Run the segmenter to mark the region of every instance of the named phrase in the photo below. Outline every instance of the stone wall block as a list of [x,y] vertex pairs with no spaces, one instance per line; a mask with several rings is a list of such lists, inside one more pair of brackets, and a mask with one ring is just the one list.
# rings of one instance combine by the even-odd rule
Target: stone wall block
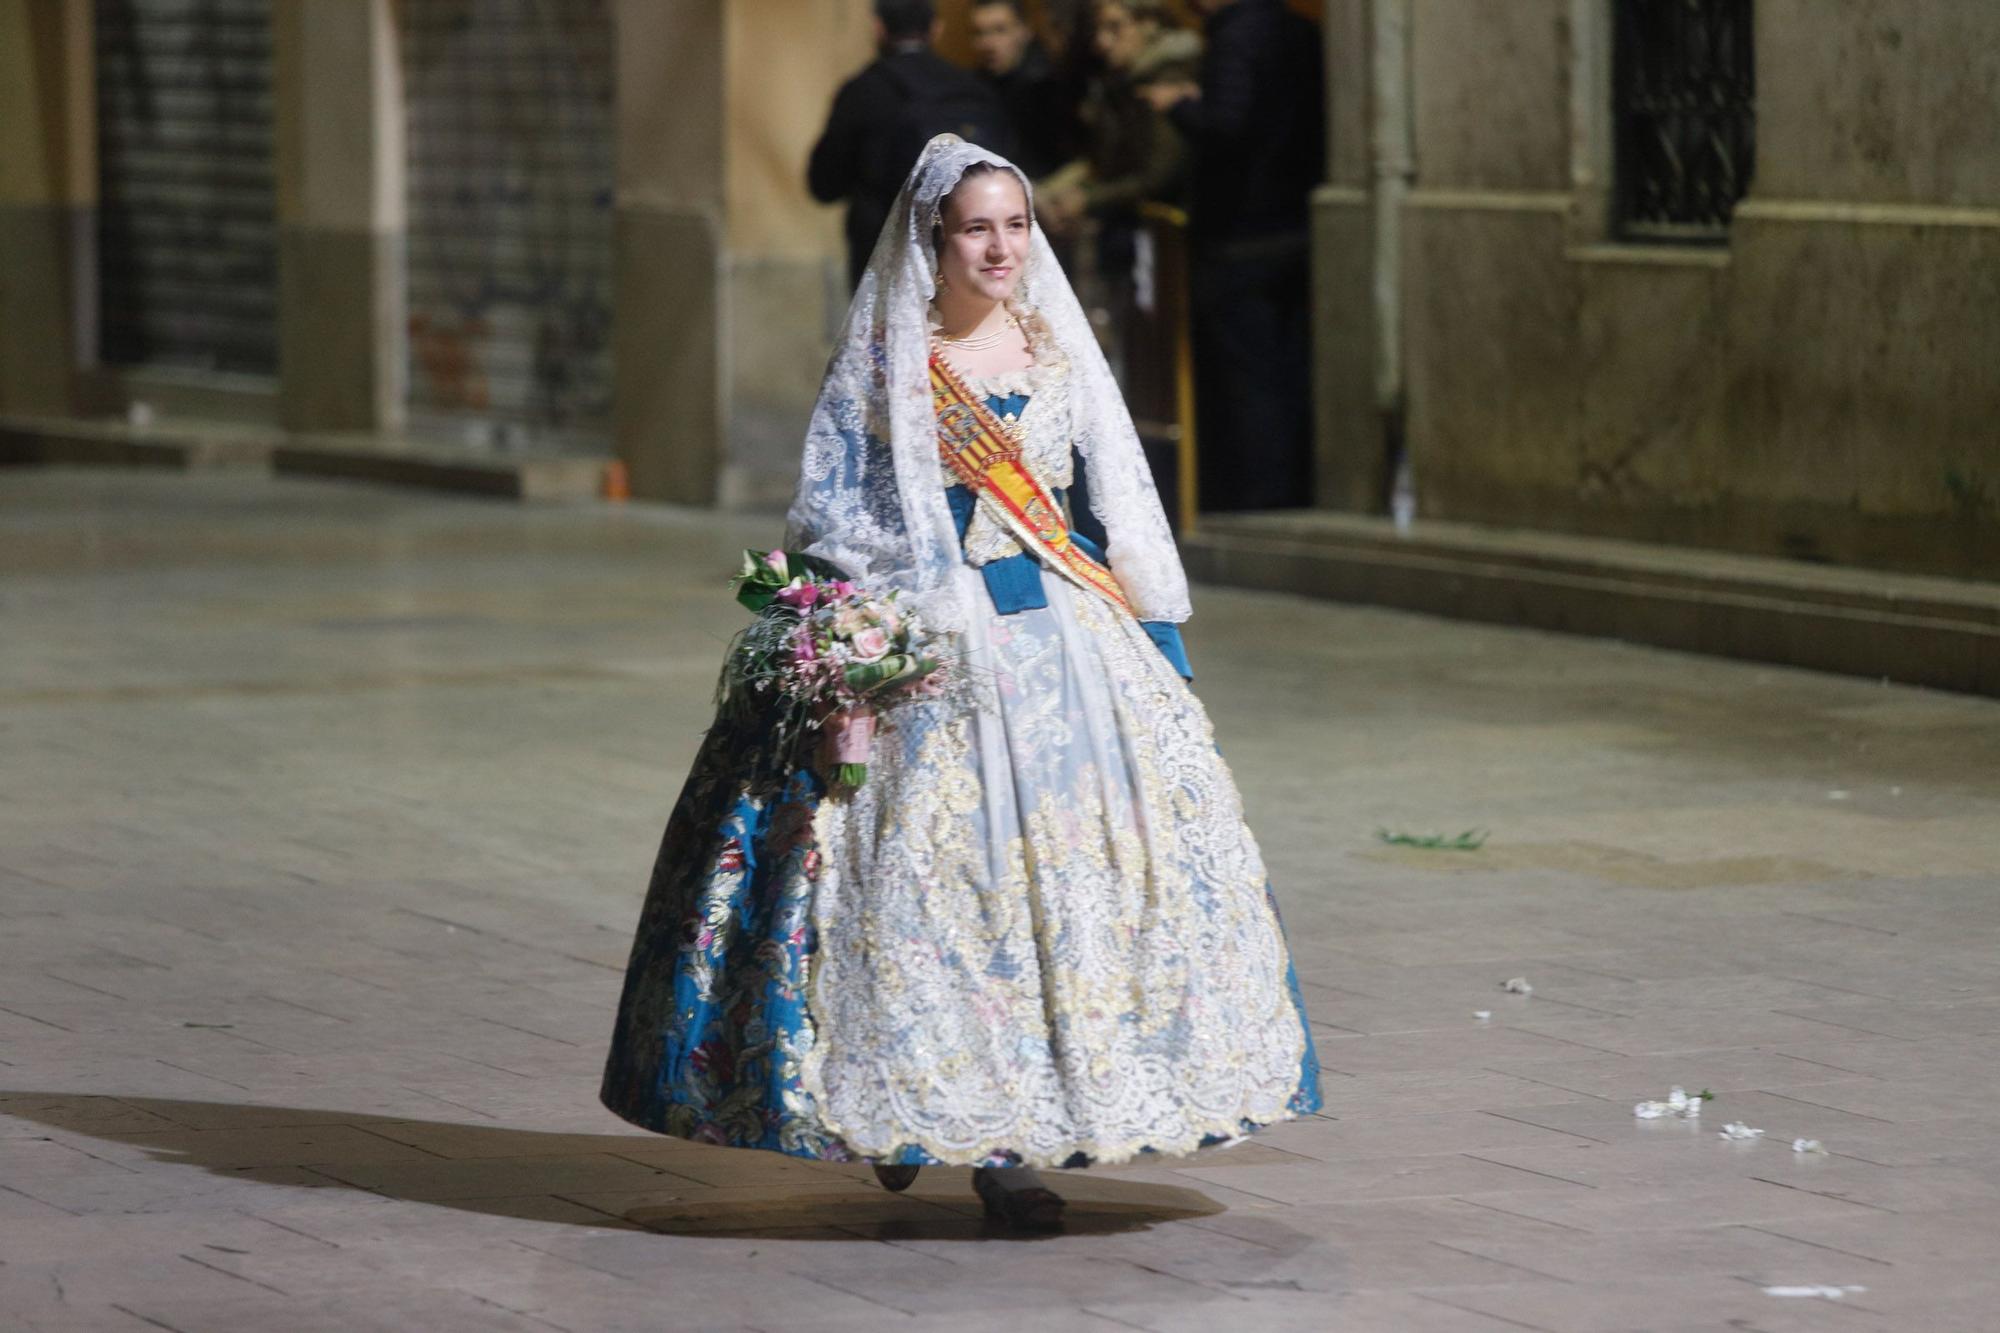
[[1451,208],[1414,205],[1405,211],[1405,321],[1410,436],[1422,512],[1436,517],[1531,523],[1546,497],[1574,494],[1579,468],[1580,346],[1576,273],[1566,254],[1566,215],[1557,209]]
[[2000,5],[1983,0],[1760,0],[1757,7],[1758,81],[1758,196],[1785,199],[1856,200],[1972,206],[2000,206]]
[[1579,294],[1579,362],[1574,370],[1579,390],[1579,470],[1574,480],[1577,502],[1616,510],[1700,506],[1714,503],[1727,482],[1729,463],[1721,441],[1719,401],[1728,376],[1728,314],[1732,270],[1726,267],[1642,262],[1583,262],[1573,266]]
[[374,431],[399,427],[404,414],[405,384],[402,329],[404,232],[284,224],[279,229],[278,335],[283,393],[280,400],[281,421],[288,429],[318,431]]
[[1730,306],[1730,362],[1722,430],[1732,442],[1728,482],[1745,499],[1822,511],[1820,532],[1780,537],[1795,553],[1858,563],[1959,573],[2000,572],[2000,372],[2000,226],[1930,225],[1746,217],[1736,224],[1738,298]]
[[1420,185],[1430,189],[1559,190],[1569,186],[1569,137],[1567,0],[1413,0],[1411,29],[1416,151]]
[[1385,421],[1378,399],[1375,354],[1378,320],[1374,295],[1373,204],[1360,191],[1322,192],[1314,203],[1314,400],[1316,416],[1315,502],[1321,507],[1354,512],[1378,511],[1387,491]]
[[615,287],[621,300],[614,328],[614,364],[619,368],[613,427],[619,456],[629,463],[631,493],[639,498],[703,505],[716,503],[721,478],[719,441],[723,439],[723,339],[722,246],[715,219],[703,211],[621,210],[616,225]]

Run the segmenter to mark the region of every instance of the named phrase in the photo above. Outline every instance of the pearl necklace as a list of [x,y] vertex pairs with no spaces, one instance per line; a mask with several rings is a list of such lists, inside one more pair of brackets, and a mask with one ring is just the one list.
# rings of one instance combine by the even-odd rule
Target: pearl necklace
[[1018,321],[1010,313],[1001,326],[988,334],[953,338],[939,334],[939,341],[952,347],[967,351],[977,351],[989,349],[1000,344],[1010,331],[1018,328]]

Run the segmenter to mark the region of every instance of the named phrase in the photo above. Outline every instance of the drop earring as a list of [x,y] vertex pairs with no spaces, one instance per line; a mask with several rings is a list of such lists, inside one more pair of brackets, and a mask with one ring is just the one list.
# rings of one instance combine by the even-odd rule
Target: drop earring
[[934,289],[940,291],[947,287],[941,266],[934,270]]

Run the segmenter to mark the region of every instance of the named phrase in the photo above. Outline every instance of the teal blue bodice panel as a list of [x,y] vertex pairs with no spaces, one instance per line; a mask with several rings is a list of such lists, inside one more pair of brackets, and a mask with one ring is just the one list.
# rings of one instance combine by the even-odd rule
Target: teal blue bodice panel
[[[1047,608],[1048,602],[1042,579],[1043,564],[1037,556],[1026,551],[991,562],[980,569],[997,612],[1004,615],[1030,609]],[[1139,622],[1180,676],[1192,680],[1192,671],[1178,626],[1170,622]],[[948,486],[947,497],[962,541],[978,504],[975,495],[964,485]],[[1030,397],[1025,394],[987,396],[986,403],[997,416],[1020,415]],[[1103,564],[1106,555],[1098,543],[1072,529],[1070,537],[1086,554]],[[1065,489],[1051,488],[1055,499],[1062,504],[1068,499]]]

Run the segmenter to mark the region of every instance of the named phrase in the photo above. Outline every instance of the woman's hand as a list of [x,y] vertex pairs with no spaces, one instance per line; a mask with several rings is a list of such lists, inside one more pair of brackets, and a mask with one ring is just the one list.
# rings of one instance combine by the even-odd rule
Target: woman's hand
[[1156,112],[1164,114],[1183,101],[1198,100],[1200,96],[1199,85],[1189,80],[1155,82],[1140,86],[1137,91],[1142,98],[1149,103]]
[[1065,234],[1075,230],[1085,211],[1085,197],[1081,189],[1071,186],[1056,186],[1047,189],[1037,200],[1037,212],[1044,228],[1054,233]]

